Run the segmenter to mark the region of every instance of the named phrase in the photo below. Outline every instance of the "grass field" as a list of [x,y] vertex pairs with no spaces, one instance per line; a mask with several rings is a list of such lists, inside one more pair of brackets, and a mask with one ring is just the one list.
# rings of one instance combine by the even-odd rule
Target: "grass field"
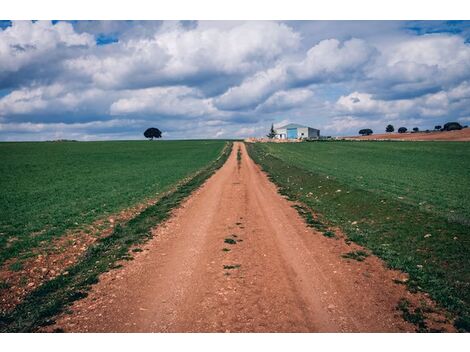
[[160,141],[156,142],[142,141],[107,142],[15,143],[0,143],[0,264],[10,258],[30,255],[31,249],[46,241],[62,235],[67,230],[77,228],[161,193],[167,190],[181,180],[213,162],[220,155],[225,141]]
[[318,214],[325,223],[338,226],[354,241],[370,249],[393,267],[409,273],[410,277],[408,284],[411,290],[422,290],[430,293],[433,298],[456,315],[455,325],[462,330],[469,330],[470,286],[470,199],[470,144],[454,142],[315,142],[311,143],[257,143],[248,145],[250,154],[290,198],[300,201]]
[[[120,267],[119,260],[132,260],[130,248],[134,247],[134,251],[140,251],[138,246],[152,237],[151,229],[166,219],[171,214],[171,210],[178,206],[192,191],[196,189],[214,172],[224,164],[231,150],[230,143],[223,141],[182,141],[180,142],[158,142],[148,143],[132,142],[122,143],[118,142],[98,143],[101,155],[106,150],[105,156],[95,156],[99,160],[115,160],[114,168],[122,168],[125,175],[133,174],[127,167],[119,166],[125,161],[136,158],[141,161],[132,163],[136,169],[135,177],[141,176],[141,168],[148,168],[150,175],[146,182],[148,188],[155,194],[171,187],[155,204],[151,205],[128,221],[117,225],[109,235],[99,239],[86,250],[76,263],[66,269],[68,270],[44,283],[26,296],[13,310],[0,313],[0,332],[28,332],[35,331],[40,327],[51,323],[54,316],[65,310],[73,301],[85,297],[92,284],[96,283],[101,273]],[[94,151],[83,146],[80,152],[75,149],[81,160],[88,160],[83,151]],[[124,203],[115,198],[114,203],[116,208],[123,207]],[[133,185],[122,185],[128,193]],[[27,249],[30,242],[24,242],[23,250]],[[149,194],[140,192],[142,198]],[[132,183],[132,178],[123,178]],[[139,199],[133,198],[131,203]],[[97,143],[89,144],[96,147]],[[120,177],[113,172],[116,178]],[[117,156],[115,159],[111,155]],[[87,194],[92,197],[92,193]]]

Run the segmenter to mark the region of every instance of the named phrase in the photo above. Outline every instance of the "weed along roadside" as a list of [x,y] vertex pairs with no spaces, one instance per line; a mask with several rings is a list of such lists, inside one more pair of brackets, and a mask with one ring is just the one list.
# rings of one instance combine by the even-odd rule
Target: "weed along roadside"
[[85,297],[91,286],[98,281],[99,275],[116,267],[119,260],[132,260],[131,248],[147,241],[152,236],[151,229],[169,217],[171,210],[180,204],[189,194],[200,186],[209,177],[224,164],[231,152],[232,142],[227,142],[220,156],[209,166],[201,170],[195,174],[159,200],[156,204],[150,206],[126,223],[116,226],[113,232],[108,236],[99,240],[87,250],[78,262],[61,275],[45,283],[29,294],[15,309],[0,316],[0,332],[31,332],[42,326],[53,323],[53,317],[66,309],[73,301]]
[[[425,291],[441,306],[448,310],[452,316],[451,320],[459,331],[470,331],[470,290],[469,283],[470,263],[468,259],[470,252],[470,244],[468,240],[469,228],[465,222],[455,221],[444,215],[424,210],[420,207],[383,194],[358,187],[346,178],[331,177],[324,173],[316,173],[294,164],[296,156],[294,146],[289,146],[291,154],[280,157],[280,147],[272,143],[247,143],[248,152],[255,162],[259,164],[284,195],[290,199],[301,204],[297,209],[310,225],[325,233],[328,238],[335,235],[325,231],[325,224],[339,227],[349,239],[363,246],[382,259],[392,268],[408,273],[409,279],[396,284],[406,283],[410,291]],[[426,331],[424,322],[411,314],[412,310],[408,305],[402,302],[397,308],[407,318],[416,322],[418,331]],[[363,260],[369,255],[365,252],[352,252],[344,255],[344,260]],[[336,141],[332,143],[330,155],[334,150]]]

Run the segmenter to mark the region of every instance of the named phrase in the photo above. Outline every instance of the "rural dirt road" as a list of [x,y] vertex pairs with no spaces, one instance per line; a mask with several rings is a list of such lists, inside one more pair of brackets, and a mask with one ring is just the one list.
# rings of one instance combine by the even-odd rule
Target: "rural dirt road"
[[[103,274],[88,296],[74,304],[69,312],[58,317],[56,324],[47,328],[51,331],[58,329],[70,332],[342,332],[413,331],[415,327],[405,322],[395,307],[401,297],[411,298],[404,286],[392,282],[401,274],[387,269],[377,258],[370,256],[363,262],[343,259],[340,255],[357,248],[353,243],[349,247],[343,240],[327,238],[307,226],[289,201],[279,195],[274,185],[248,155],[244,143],[235,143],[232,153],[225,165],[175,211],[170,220],[154,229],[154,238],[141,247],[142,252],[134,253],[134,260],[125,262],[122,268]],[[241,152],[241,160],[237,160],[237,150]]]

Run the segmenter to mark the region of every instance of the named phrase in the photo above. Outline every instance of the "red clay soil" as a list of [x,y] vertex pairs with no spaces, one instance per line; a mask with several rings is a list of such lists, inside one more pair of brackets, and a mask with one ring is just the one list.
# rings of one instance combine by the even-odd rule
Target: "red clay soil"
[[410,132],[401,134],[397,133],[393,133],[375,134],[367,136],[361,136],[347,137],[347,139],[370,140],[395,140],[418,141],[470,141],[470,128],[466,128],[461,130],[447,131],[443,131],[424,133],[426,132],[410,133]]
[[[74,304],[69,312],[58,317],[55,325],[47,327],[45,331],[88,332],[387,332],[414,331],[416,327],[404,321],[396,307],[402,297],[414,302],[428,298],[409,293],[404,286],[394,283],[394,279],[403,279],[403,274],[386,269],[382,262],[372,255],[363,262],[345,259],[340,256],[359,247],[353,245],[349,246],[341,239],[327,238],[307,226],[289,201],[279,195],[275,186],[249,157],[243,143],[235,143],[233,151],[225,165],[218,171],[180,207],[166,223],[155,228],[154,236],[130,262],[125,262],[123,268],[103,274],[88,296]],[[241,161],[236,160],[238,147],[242,153]]]

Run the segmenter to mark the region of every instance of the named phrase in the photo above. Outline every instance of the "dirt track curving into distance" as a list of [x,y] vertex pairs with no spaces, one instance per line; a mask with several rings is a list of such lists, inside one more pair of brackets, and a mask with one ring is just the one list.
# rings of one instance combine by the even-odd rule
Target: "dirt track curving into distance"
[[[58,317],[57,323],[46,330],[62,329],[67,332],[302,332],[414,331],[414,327],[403,320],[395,307],[401,297],[412,298],[403,286],[392,282],[401,274],[387,269],[377,258],[370,256],[363,263],[344,259],[340,255],[358,247],[345,244],[344,240],[327,238],[307,226],[289,201],[278,194],[275,186],[249,157],[243,143],[235,143],[233,151],[226,164],[176,210],[170,220],[155,229],[154,236],[130,262],[125,262],[123,268],[104,274],[85,299],[76,302],[69,313]],[[241,153],[241,161],[236,160],[238,147]]]

